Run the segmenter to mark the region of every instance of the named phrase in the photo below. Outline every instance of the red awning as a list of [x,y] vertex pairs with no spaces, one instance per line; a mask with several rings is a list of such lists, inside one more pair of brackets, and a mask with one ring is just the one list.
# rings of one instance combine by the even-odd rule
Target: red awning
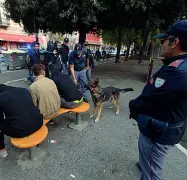
[[101,44],[100,37],[96,36],[98,35],[92,34],[87,34],[86,36],[86,40],[88,43],[89,45],[90,43],[93,44],[91,43],[95,44],[99,44],[100,45]]
[[[36,40],[35,36],[19,35],[15,34],[1,33],[0,34],[0,40],[2,41],[17,42],[25,42],[30,43]],[[40,37],[39,36],[39,41],[40,43],[44,43],[43,39]]]

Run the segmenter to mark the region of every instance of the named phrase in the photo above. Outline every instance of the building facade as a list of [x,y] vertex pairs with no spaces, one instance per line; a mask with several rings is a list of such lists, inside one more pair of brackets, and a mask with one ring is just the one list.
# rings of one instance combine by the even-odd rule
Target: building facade
[[[24,30],[22,26],[18,24],[11,20],[9,20],[6,18],[4,9],[1,5],[0,8],[0,48],[4,50],[5,51],[11,50],[15,50],[21,48],[26,48],[32,42],[36,40],[35,35],[31,35],[29,36]],[[42,47],[44,47],[47,45],[46,38],[44,35],[40,34],[39,35],[39,42],[40,42]],[[0,3],[3,3],[4,1],[5,0],[0,0]]]
[[[30,36],[24,31],[23,26],[20,25],[11,20],[8,20],[5,15],[5,12],[2,6],[0,6],[0,49],[3,49],[4,51],[13,50],[24,48],[27,48],[30,44],[32,42],[36,40],[35,35],[30,35]],[[93,51],[101,47],[102,43],[102,39],[96,35],[94,34],[87,34],[86,37],[86,41],[87,47]],[[79,35],[80,34],[76,32],[70,35],[70,34],[63,35],[65,36],[63,37],[68,37],[70,41],[69,46],[70,44],[70,49],[73,49],[74,45],[78,42]],[[41,45],[41,47],[46,48],[47,46],[48,37],[41,33],[40,35],[39,33],[39,41]],[[0,4],[4,2],[4,0],[0,0]]]

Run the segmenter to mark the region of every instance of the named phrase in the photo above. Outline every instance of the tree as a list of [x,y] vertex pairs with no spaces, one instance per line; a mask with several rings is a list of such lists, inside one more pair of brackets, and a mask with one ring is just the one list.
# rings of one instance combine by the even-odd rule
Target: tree
[[143,38],[141,51],[140,52],[139,63],[141,63],[145,48],[146,44],[147,44],[147,40],[151,32],[158,28],[162,31],[167,29],[168,27],[169,26],[177,20],[181,19],[182,17],[186,16],[187,2],[187,1],[183,0],[178,0],[174,1],[170,0],[161,0],[163,1],[155,0],[145,0],[145,8],[143,12],[142,11],[142,16],[147,17],[147,19],[143,22],[146,22],[145,27]]
[[55,0],[23,0],[25,1],[19,0],[5,0],[4,6],[8,13],[8,17],[14,20],[15,22],[23,24],[26,31],[30,33],[38,33],[40,29],[46,32],[51,32],[56,33],[58,32],[63,34],[66,33],[71,33],[75,31],[79,31],[80,36],[79,37],[79,41],[82,45],[85,41],[86,37],[86,33],[91,31],[95,31],[95,27],[97,26],[97,20],[96,15],[100,8],[96,1],[90,0],[79,1]]
[[119,61],[119,55],[121,47],[122,41],[122,36],[124,29],[128,29],[135,28],[133,29],[143,28],[145,23],[145,17],[140,15],[143,11],[144,7],[144,2],[141,2],[137,0],[130,1],[126,0],[99,0],[99,3],[100,1],[102,7],[106,8],[101,11],[100,11],[98,19],[98,27],[104,30],[113,31],[111,32],[116,32],[117,38],[118,36],[117,43],[117,53],[115,62],[118,63]]

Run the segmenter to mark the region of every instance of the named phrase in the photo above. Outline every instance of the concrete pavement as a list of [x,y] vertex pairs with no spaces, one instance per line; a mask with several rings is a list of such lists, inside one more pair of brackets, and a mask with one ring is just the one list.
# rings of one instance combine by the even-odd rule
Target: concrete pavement
[[[31,163],[27,158],[28,153],[27,150],[20,150],[10,145],[9,138],[6,138],[6,142],[9,155],[6,159],[0,159],[0,180],[47,180],[57,180],[61,179],[66,180],[70,180],[74,179],[79,180],[139,180],[140,174],[135,164],[138,160],[138,149],[137,145],[139,132],[135,121],[129,119],[128,104],[129,100],[138,96],[145,84],[145,76],[147,69],[147,64],[143,64],[137,67],[137,61],[130,61],[117,64],[111,62],[104,64],[100,63],[94,70],[93,74],[94,78],[99,77],[101,87],[111,86],[112,85],[121,88],[125,88],[130,87],[134,88],[134,92],[122,93],[120,100],[120,115],[116,116],[114,109],[108,109],[109,104],[105,104],[102,113],[100,121],[98,123],[94,123],[88,116],[93,108],[92,103],[90,112],[83,115],[83,120],[89,121],[89,126],[81,132],[78,132],[67,128],[67,125],[74,120],[74,114],[67,114],[58,118],[57,125],[50,125],[48,138],[41,144],[40,148],[45,155],[38,160]],[[187,166],[187,156],[175,147],[169,155],[165,166],[164,177],[165,180],[186,180],[187,174],[186,168]],[[25,78],[28,73],[24,70],[20,71],[10,72],[0,74],[0,83]],[[9,85],[25,87],[29,85],[24,81],[9,82]],[[55,144],[48,143],[48,140],[58,140],[59,142]],[[154,72],[160,66],[159,62],[155,64]]]

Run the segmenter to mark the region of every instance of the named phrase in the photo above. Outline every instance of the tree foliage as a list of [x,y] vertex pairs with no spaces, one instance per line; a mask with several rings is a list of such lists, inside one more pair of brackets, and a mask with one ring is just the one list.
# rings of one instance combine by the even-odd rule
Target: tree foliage
[[14,20],[15,22],[23,24],[26,31],[30,33],[37,32],[40,30],[44,30],[46,32],[50,31],[54,33],[58,32],[63,33],[71,33],[75,31],[79,31],[82,36],[83,36],[81,40],[84,41],[87,33],[90,31],[94,31],[97,24],[97,19],[96,15],[100,7],[94,0],[86,0],[82,1],[70,0],[26,0],[5,0],[4,6],[8,13],[8,17]]
[[[135,0],[70,0],[5,0],[4,6],[8,13],[8,16],[16,22],[23,24],[26,31],[30,33],[36,33],[40,30],[47,32],[49,31],[55,33],[71,33],[78,30],[80,35],[79,39],[80,43],[85,43],[86,33],[91,32],[95,32],[102,29],[104,42],[108,37],[113,44],[117,44],[119,54],[120,48],[124,41],[124,29],[125,31],[126,39],[131,37],[132,32],[137,32],[133,34],[139,38],[141,37],[141,46],[142,44],[140,59],[144,51],[152,32],[153,32],[157,29],[164,30],[175,21],[186,16],[187,2],[186,0],[141,0],[143,1]],[[136,40],[136,38],[130,38]]]

